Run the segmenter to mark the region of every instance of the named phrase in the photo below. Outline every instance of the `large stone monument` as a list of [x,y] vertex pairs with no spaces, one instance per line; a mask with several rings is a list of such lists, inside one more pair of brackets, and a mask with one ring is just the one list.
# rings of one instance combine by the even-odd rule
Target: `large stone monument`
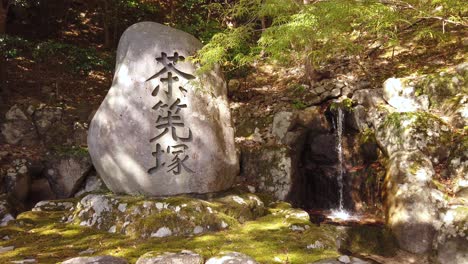
[[133,25],[125,31],[120,40],[117,52],[116,67],[112,86],[91,122],[88,137],[89,151],[96,169],[111,191],[118,193],[151,195],[155,196],[188,193],[203,193],[219,191],[231,187],[239,170],[239,165],[234,143],[234,136],[227,99],[225,83],[219,71],[215,70],[201,76],[196,75],[196,67],[186,59],[201,48],[202,44],[190,34],[153,22],[143,22]]

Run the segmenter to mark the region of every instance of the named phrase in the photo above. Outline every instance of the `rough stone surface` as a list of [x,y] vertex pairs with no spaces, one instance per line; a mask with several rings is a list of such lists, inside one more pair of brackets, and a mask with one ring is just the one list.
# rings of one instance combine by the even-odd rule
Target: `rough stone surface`
[[50,160],[46,170],[46,176],[54,193],[57,195],[57,198],[67,198],[72,196],[77,190],[87,174],[88,174],[92,166],[91,161],[88,155],[63,155],[54,157]]
[[11,144],[32,145],[38,142],[37,136],[33,122],[27,116],[23,110],[17,105],[13,105],[5,115],[6,122],[2,124],[1,128],[1,132],[7,143]]
[[431,249],[436,230],[434,224],[438,217],[436,203],[431,197],[431,184],[434,171],[430,160],[417,150],[413,152],[398,152],[390,159],[385,180],[385,195],[386,218],[389,226],[393,232],[401,248],[413,253],[423,253],[427,252]]
[[203,258],[199,255],[190,251],[183,251],[179,253],[164,253],[164,254],[152,257],[147,256],[143,256],[138,259],[136,263],[137,264],[173,264],[177,263],[184,264],[202,264],[203,262]]
[[[176,55],[187,57],[193,54],[203,45],[191,35],[153,22],[142,22],[132,26],[125,31],[120,41],[117,53],[116,72],[112,87],[91,122],[88,137],[89,151],[97,171],[110,190],[117,193],[156,195],[171,195],[185,193],[203,193],[219,191],[231,187],[239,170],[239,165],[234,143],[234,132],[232,127],[225,83],[217,70],[195,78],[196,69],[192,63],[184,61],[169,61]],[[167,81],[162,80],[171,74],[173,83],[171,92]],[[168,123],[170,114],[174,127]],[[163,52],[168,57],[163,60]]]
[[252,149],[248,148],[242,149],[242,174],[248,182],[252,180],[256,181],[260,190],[266,192],[273,194],[278,199],[285,200],[290,192],[293,180],[294,170],[292,163],[293,161],[290,155],[287,147],[274,146],[257,149]]
[[357,104],[362,105],[365,107],[377,107],[378,105],[385,104],[385,102],[383,98],[382,89],[362,89],[364,90],[359,90],[354,92],[352,97],[351,99],[357,103]]
[[79,257],[67,260],[61,263],[64,264],[128,264],[128,262],[124,259],[111,256],[97,256],[93,257]]
[[93,172],[89,174],[84,182],[81,187],[75,195],[75,197],[77,197],[87,193],[96,192],[102,192],[106,190],[106,187],[100,178],[94,170]]
[[407,85],[405,81],[401,79],[391,78],[385,81],[383,89],[383,96],[385,100],[399,112],[410,112],[420,110],[428,110],[429,106],[429,97],[426,95],[421,95],[417,96],[415,87]]
[[164,237],[186,235],[196,235],[212,231],[219,231],[249,220],[253,220],[265,214],[265,207],[262,201],[256,196],[252,194],[226,195],[207,201],[194,198],[177,196],[168,198],[147,198],[124,196],[120,197],[109,195],[88,194],[78,203],[73,213],[69,216],[68,221],[84,226],[87,226],[106,231],[124,234],[134,237],[156,237],[160,238]]
[[433,163],[437,164],[445,160],[449,157],[451,149],[449,148],[453,134],[450,130],[449,125],[439,118],[427,112],[409,112],[403,113],[393,112],[381,118],[378,117],[374,118],[374,123],[376,139],[382,150],[390,157],[395,153],[399,151],[408,151],[419,150],[430,158]]
[[3,178],[3,186],[0,186],[0,192],[6,193],[11,196],[20,201],[24,201],[28,198],[29,190],[30,192],[31,179],[28,168],[30,164],[27,160],[23,159],[15,159],[12,163],[8,169],[6,174]]
[[215,257],[209,258],[205,264],[256,264],[259,263],[255,261],[255,260],[248,256],[244,254],[236,252],[232,252],[227,254]]
[[465,238],[453,238],[455,239],[450,239],[444,243],[439,246],[437,253],[437,259],[440,264],[463,264],[468,263],[468,240]]
[[67,201],[62,201],[56,200],[58,201],[42,201],[37,203],[32,210],[33,211],[69,211],[73,208],[75,204],[73,202]]
[[15,219],[14,216],[11,206],[8,200],[5,195],[1,195],[3,196],[0,196],[0,226],[5,226],[11,221]]
[[291,127],[293,123],[293,119],[294,115],[292,112],[279,112],[274,116],[272,128],[272,134],[276,136],[278,140],[283,141],[283,140],[286,135],[286,134]]

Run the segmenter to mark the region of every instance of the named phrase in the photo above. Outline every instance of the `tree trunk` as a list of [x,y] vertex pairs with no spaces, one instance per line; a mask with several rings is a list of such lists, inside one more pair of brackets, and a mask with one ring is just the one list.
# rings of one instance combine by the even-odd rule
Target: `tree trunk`
[[0,0],[0,34],[5,34],[6,32],[6,24],[8,11],[10,4],[11,4],[9,0]]
[[109,4],[107,0],[103,0],[102,2],[102,6],[103,12],[102,11],[103,16],[103,20],[104,38],[104,47],[106,48],[110,48],[111,44],[110,24]]

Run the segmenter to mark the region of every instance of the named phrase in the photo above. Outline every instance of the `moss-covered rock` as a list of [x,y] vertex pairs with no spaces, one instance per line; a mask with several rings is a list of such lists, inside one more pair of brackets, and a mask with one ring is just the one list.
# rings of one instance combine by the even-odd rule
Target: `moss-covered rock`
[[432,162],[438,163],[447,159],[450,154],[450,146],[453,135],[448,125],[441,119],[436,116],[426,112],[407,112],[403,113],[395,112],[389,114],[385,117],[377,128],[375,133],[377,142],[389,157],[399,151],[407,151],[418,150],[430,157]]
[[265,214],[264,203],[256,196],[251,194],[229,195],[209,200],[198,199],[186,196],[180,196],[165,198],[150,198],[93,194],[88,194],[79,203],[68,221],[84,226],[88,226],[114,233],[119,233],[137,237],[162,237],[184,235],[195,235],[211,231],[219,231],[246,221],[255,219]]

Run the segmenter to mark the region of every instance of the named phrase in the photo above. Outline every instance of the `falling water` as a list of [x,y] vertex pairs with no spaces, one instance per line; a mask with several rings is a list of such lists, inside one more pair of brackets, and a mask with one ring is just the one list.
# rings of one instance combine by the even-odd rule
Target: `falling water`
[[342,143],[343,121],[343,112],[341,108],[338,108],[337,122],[336,126],[337,130],[337,144],[338,162],[339,160],[338,169],[338,173],[337,177],[339,190],[339,211],[343,211],[343,156]]
[[343,166],[343,158],[342,139],[344,116],[344,114],[341,108],[338,108],[337,111],[336,126],[335,126],[337,134],[337,143],[336,147],[338,155],[338,162],[339,160],[338,169],[338,173],[337,178],[339,190],[339,208],[331,211],[331,213],[329,217],[335,220],[354,220],[358,219],[357,216],[352,216],[348,211],[344,210],[343,201],[343,190],[344,186],[343,181],[343,173],[344,175]]

